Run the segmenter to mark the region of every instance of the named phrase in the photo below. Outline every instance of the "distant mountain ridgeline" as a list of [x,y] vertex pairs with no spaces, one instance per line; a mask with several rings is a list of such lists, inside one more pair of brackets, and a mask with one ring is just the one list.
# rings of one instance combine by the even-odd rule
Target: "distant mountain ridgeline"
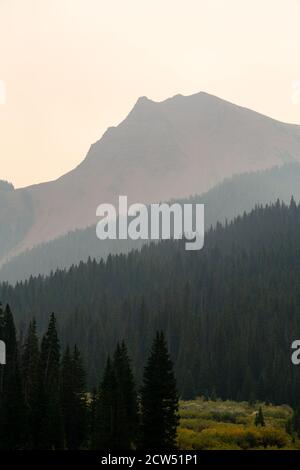
[[[223,223],[231,220],[235,217],[254,208],[256,204],[265,204],[273,202],[278,198],[288,204],[293,195],[296,201],[300,200],[300,163],[292,163],[259,172],[242,174],[227,179],[203,195],[175,201],[182,204],[189,202],[205,204],[205,221],[207,229],[219,222]],[[87,261],[89,257],[99,260],[104,259],[110,254],[127,253],[131,250],[142,246],[144,242],[140,241],[113,240],[101,241],[96,237],[95,225],[84,230],[79,230],[71,232],[64,236],[44,244],[39,245],[12,259],[0,269],[0,280],[14,283],[25,279],[30,276],[47,275],[52,271],[67,268]]]
[[0,180],[0,259],[5,257],[8,252],[20,243],[34,222],[34,212],[30,195],[25,190],[22,194],[14,189],[14,186],[9,182]]
[[165,333],[175,365],[180,391],[185,399],[201,394],[241,400],[260,400],[279,403],[298,403],[300,386],[300,369],[291,364],[291,343],[299,338],[300,310],[300,207],[293,199],[287,207],[279,202],[265,208],[259,207],[223,227],[219,225],[208,232],[204,249],[197,252],[185,252],[183,243],[170,241],[144,247],[127,255],[108,256],[106,262],[89,261],[71,269],[67,272],[59,271],[44,280],[40,277],[13,287],[6,284],[0,285],[0,297],[3,303],[10,302],[20,329],[34,315],[43,331],[46,327],[50,311],[57,312],[60,333],[64,344],[77,344],[83,352],[88,370],[89,383],[93,384],[117,341],[124,339],[132,352],[133,366],[136,376],[141,379],[142,366],[148,353],[155,330],[162,329]]
[[13,191],[14,189],[14,188],[13,184],[5,180],[0,180],[0,191]]
[[203,194],[226,178],[238,174],[263,170],[289,162],[300,161],[300,126],[280,122],[206,93],[198,93],[191,96],[177,95],[161,102],[155,102],[144,97],[140,98],[126,118],[117,127],[109,128],[100,139],[90,147],[86,157],[79,166],[56,180],[6,192],[6,196],[1,195],[0,221],[4,231],[0,233],[0,262],[33,247],[60,237],[78,229],[84,229],[97,223],[95,212],[99,204],[104,202],[115,203],[119,195],[127,195],[130,203],[137,202],[148,204],[155,202],[186,198],[193,194]]

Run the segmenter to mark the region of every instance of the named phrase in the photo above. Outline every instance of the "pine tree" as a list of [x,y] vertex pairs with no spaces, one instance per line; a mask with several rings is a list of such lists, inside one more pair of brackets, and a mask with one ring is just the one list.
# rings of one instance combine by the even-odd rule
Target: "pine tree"
[[97,434],[96,436],[97,430],[97,417],[98,395],[97,390],[98,389],[94,388],[91,395],[88,405],[89,425],[88,431],[89,437],[89,447],[92,451],[93,450],[97,449]]
[[294,435],[295,433],[298,437],[299,439],[300,435],[300,410],[299,408],[295,408],[294,410],[293,408],[293,414],[291,418],[287,421],[286,426],[286,430],[289,434]]
[[87,427],[88,423],[87,408],[86,381],[86,371],[85,371],[82,358],[81,353],[76,345],[74,347],[72,359],[72,365],[74,385],[74,391],[75,405],[77,412],[77,429],[78,429],[75,441],[75,443],[77,438],[77,448],[86,440],[87,434]]
[[113,366],[116,382],[116,411],[115,416],[116,424],[115,428],[116,434],[114,438],[114,444],[116,449],[130,449],[135,442],[138,422],[138,412],[137,397],[133,375],[131,370],[129,357],[125,343],[118,344],[115,353],[114,353]]
[[263,414],[262,408],[260,405],[259,410],[256,414],[255,419],[255,426],[260,426],[264,427],[265,425],[264,415]]
[[61,386],[62,408],[64,428],[65,444],[66,448],[69,448],[70,442],[72,438],[73,416],[72,408],[73,406],[73,384],[72,363],[70,351],[69,346],[68,346],[63,356],[62,361],[62,379]]
[[42,340],[41,347],[39,370],[39,400],[38,404],[39,428],[39,448],[46,449],[59,449],[63,447],[63,430],[60,388],[60,347],[56,327],[56,319],[54,313],[51,313],[48,329]]
[[116,426],[117,390],[115,373],[113,367],[112,361],[108,357],[102,381],[100,385],[97,401],[96,408],[95,439],[95,449],[99,449],[104,450],[108,448],[113,449],[115,448],[116,434]]
[[75,346],[73,354],[70,353],[69,346],[66,350],[62,362],[62,388],[61,386],[64,428],[66,448],[72,450],[78,450],[86,438],[86,427],[87,423],[86,408],[85,383],[85,376],[80,353],[77,347]]
[[36,323],[34,319],[29,325],[27,335],[23,349],[22,360],[22,378],[26,412],[26,423],[27,445],[30,449],[36,447],[38,440],[38,427],[36,411],[37,410],[39,393],[39,362],[40,358],[39,345],[36,329]]
[[[0,337],[1,341],[5,342],[5,335],[6,337],[5,328],[5,317],[2,304],[0,301]],[[3,384],[5,367],[4,365],[0,365],[0,408],[3,396]],[[5,351],[6,349],[6,343],[5,345]]]
[[158,332],[154,341],[149,359],[144,371],[143,384],[141,391],[141,431],[140,448],[148,450],[157,450],[162,449],[167,450],[171,450],[176,448],[177,427],[179,423],[178,410],[179,407],[176,381],[173,370],[173,365],[168,352],[166,341],[162,332]]
[[24,432],[25,428],[24,413],[25,409],[23,396],[17,340],[16,339],[16,331],[13,316],[9,306],[7,305],[4,312],[0,306],[0,336],[6,345],[6,365],[1,366],[0,412],[0,448],[4,450],[10,450],[19,449],[24,447]]

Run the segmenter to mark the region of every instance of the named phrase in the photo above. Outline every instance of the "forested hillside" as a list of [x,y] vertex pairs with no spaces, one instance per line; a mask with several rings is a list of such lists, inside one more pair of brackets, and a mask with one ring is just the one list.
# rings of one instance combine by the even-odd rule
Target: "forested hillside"
[[174,450],[177,446],[177,436],[179,399],[173,367],[163,332],[156,333],[148,360],[144,367],[143,384],[138,393],[134,376],[131,369],[130,357],[125,342],[118,343],[112,357],[108,357],[104,369],[98,372],[99,387],[94,387],[92,393],[88,393],[86,386],[86,375],[80,351],[76,345],[72,348],[68,345],[62,354],[54,313],[51,313],[47,330],[40,341],[37,335],[35,320],[30,322],[23,341],[17,341],[14,317],[8,305],[3,310],[0,304],[0,336],[6,345],[6,364],[0,363],[0,450],[67,450],[89,449],[94,450],[105,449],[155,449]]
[[[230,221],[235,217],[254,208],[256,204],[267,204],[279,199],[289,204],[292,194],[296,200],[300,200],[300,163],[291,163],[282,166],[259,172],[241,174],[225,180],[206,193],[177,201],[182,204],[189,202],[205,204],[205,222],[207,230],[218,222]],[[98,260],[105,258],[110,254],[127,253],[131,250],[142,246],[143,241],[119,240],[110,240],[100,241],[96,236],[96,230],[93,226],[83,230],[77,230],[45,244],[38,245],[31,250],[23,253],[12,259],[0,269],[0,281],[7,281],[11,283],[27,279],[31,275],[36,276],[40,274],[47,275],[52,271],[68,268],[82,261],[86,262],[90,256]],[[4,223],[1,230],[5,230],[6,225]]]
[[131,352],[134,372],[139,382],[154,333],[161,328],[165,333],[174,363],[181,397],[188,398],[201,394],[216,395],[224,398],[252,400],[258,399],[279,403],[294,403],[299,400],[300,370],[291,364],[291,342],[299,337],[300,303],[300,207],[293,199],[288,207],[280,202],[264,208],[260,207],[224,226],[218,225],[207,233],[204,250],[197,252],[186,252],[182,242],[166,242],[145,247],[139,252],[108,257],[106,262],[89,261],[67,271],[58,271],[45,279],[41,277],[18,285],[14,288],[4,283],[0,288],[0,297],[3,303],[9,302],[22,333],[24,323],[34,316],[42,329],[46,328],[49,313],[53,311],[57,313],[59,330],[63,343],[78,344],[86,361],[90,386],[94,382],[117,341],[125,340]]

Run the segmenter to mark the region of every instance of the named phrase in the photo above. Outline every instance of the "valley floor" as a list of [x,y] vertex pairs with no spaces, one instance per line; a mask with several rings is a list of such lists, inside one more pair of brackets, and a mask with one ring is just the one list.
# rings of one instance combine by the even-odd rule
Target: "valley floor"
[[[300,439],[287,433],[286,427],[292,416],[292,409],[286,405],[279,406],[267,405],[263,403],[256,403],[252,405],[246,402],[220,401],[222,400],[208,401],[201,398],[191,401],[181,401],[180,406],[180,413],[181,419],[178,434],[178,440],[179,448],[183,450],[242,450],[259,449],[263,450],[290,449],[300,449]],[[261,405],[266,426],[255,426],[255,417]]]

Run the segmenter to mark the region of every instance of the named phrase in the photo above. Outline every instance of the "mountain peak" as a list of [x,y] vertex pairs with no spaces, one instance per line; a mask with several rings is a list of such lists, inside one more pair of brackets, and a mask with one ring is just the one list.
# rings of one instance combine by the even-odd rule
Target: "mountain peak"
[[158,104],[157,103],[145,96],[140,96],[142,97],[139,97],[134,106],[132,110],[133,111],[137,109],[139,109],[150,108],[148,107],[156,104]]
[[136,105],[140,104],[144,104],[150,102],[154,103],[152,102],[154,101],[150,100],[147,96],[143,96],[139,97],[136,103]]
[[118,126],[109,128],[99,141],[92,145],[85,160],[75,169],[56,181],[16,191],[15,203],[19,208],[11,222],[12,231],[17,226],[20,211],[30,210],[31,225],[29,230],[27,212],[23,222],[27,231],[19,245],[10,251],[15,254],[40,243],[50,240],[75,229],[86,227],[95,223],[95,208],[102,202],[115,202],[117,194],[126,194],[130,200],[145,203],[178,199],[205,192],[227,177],[237,174],[262,170],[293,160],[299,160],[300,150],[300,126],[283,124],[250,110],[204,92],[187,96],[179,94],[162,101],[153,101],[145,96],[140,97],[129,114]]

